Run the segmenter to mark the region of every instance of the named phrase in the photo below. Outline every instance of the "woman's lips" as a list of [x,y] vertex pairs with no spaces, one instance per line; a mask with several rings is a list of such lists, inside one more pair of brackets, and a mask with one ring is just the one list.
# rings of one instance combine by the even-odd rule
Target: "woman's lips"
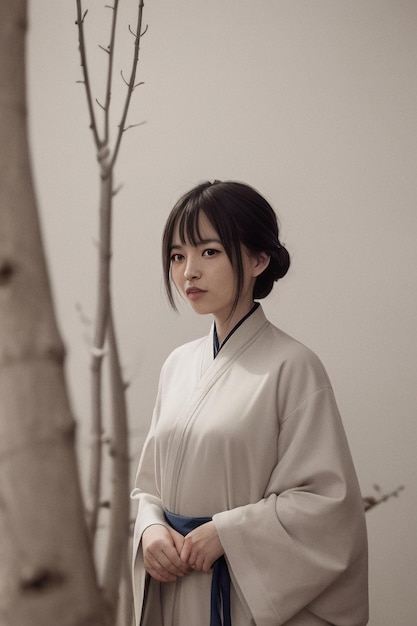
[[206,291],[200,289],[195,287],[191,287],[187,289],[186,290],[186,294],[189,299],[192,300],[198,299],[206,293]]

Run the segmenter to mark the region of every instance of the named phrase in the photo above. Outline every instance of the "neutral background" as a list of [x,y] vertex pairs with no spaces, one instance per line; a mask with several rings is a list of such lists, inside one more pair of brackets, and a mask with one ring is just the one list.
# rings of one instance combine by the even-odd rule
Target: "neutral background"
[[[370,549],[371,626],[414,626],[417,622],[415,582],[417,574],[416,399],[416,307],[417,7],[415,0],[211,0],[148,0],[144,10],[149,29],[143,40],[139,77],[146,84],[137,88],[128,123],[144,123],[125,134],[116,180],[124,185],[116,198],[114,229],[114,287],[117,300],[117,320],[126,378],[130,381],[129,400],[134,466],[150,419],[161,363],[173,347],[208,331],[209,318],[196,318],[182,307],[180,317],[171,312],[163,296],[160,263],[160,235],[166,215],[178,196],[203,179],[238,179],[254,185],[271,201],[281,219],[283,238],[292,254],[292,270],[263,305],[272,321],[319,353],[334,384],[364,495],[374,495],[374,483],[387,493],[404,484],[403,493],[367,513]],[[67,369],[82,458],[88,450],[88,340],[95,302],[98,175],[83,89],[78,54],[75,1],[38,0],[30,2],[29,70],[30,118],[34,171],[59,322],[68,351]],[[103,100],[105,54],[97,45],[107,45],[110,10],[97,0],[91,1],[86,23],[96,98]],[[133,40],[126,25],[135,23],[135,0],[122,1],[120,48],[113,91],[115,129],[125,88],[118,71],[129,73]]]

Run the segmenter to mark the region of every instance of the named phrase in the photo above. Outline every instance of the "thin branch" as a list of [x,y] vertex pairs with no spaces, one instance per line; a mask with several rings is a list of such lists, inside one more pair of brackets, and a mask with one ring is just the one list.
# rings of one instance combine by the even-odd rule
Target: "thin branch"
[[83,15],[82,14],[81,20],[77,20],[76,23],[77,26],[79,21],[81,21],[81,23],[83,23],[88,12],[88,9],[86,9]]
[[117,611],[119,586],[126,554],[129,534],[130,501],[129,496],[129,471],[130,463],[128,443],[128,424],[125,392],[111,306],[109,304],[108,333],[111,396],[112,404],[111,418],[112,424],[111,456],[112,460],[112,484],[109,537],[104,570],[103,583],[104,593],[111,611],[115,615]]
[[134,55],[131,72],[126,98],[123,112],[119,127],[112,159],[112,163],[114,164],[117,158],[126,122],[127,115],[134,87],[139,57],[141,32],[142,28],[142,20],[144,3],[143,0],[139,0],[138,17],[135,40]]
[[374,485],[374,489],[378,495],[376,496],[371,496],[363,497],[364,508],[366,512],[378,505],[385,502],[389,499],[394,497],[398,497],[400,492],[406,488],[404,486],[400,486],[391,492],[384,494],[381,493],[381,489],[378,485]]
[[96,98],[95,100],[99,107],[104,111],[106,111],[106,107],[100,103],[100,101]]
[[129,87],[129,84],[124,77],[123,72],[123,70],[121,70],[120,72],[123,82],[127,85],[125,86]]
[[[147,24],[144,30],[140,35],[142,38],[145,35],[148,30],[148,26]],[[136,34],[132,29],[130,25],[128,27],[129,32],[135,37],[136,37]]]
[[86,508],[86,521],[91,541],[93,544],[98,524],[98,517],[100,506],[101,477],[102,469],[102,458],[101,431],[96,435],[94,431],[101,428],[101,415],[102,411],[101,398],[101,387],[99,381],[99,386],[95,386],[92,399],[92,403],[94,403],[95,409],[92,413],[92,426],[91,424],[92,434],[90,444],[90,456],[89,493],[89,502]]
[[109,116],[110,112],[111,90],[115,49],[116,25],[117,27],[118,8],[119,0],[114,0],[112,21],[111,28],[110,42],[108,47],[109,59],[107,77],[106,95],[105,112],[105,118],[104,141],[107,144],[109,140]]
[[102,464],[102,371],[103,358],[105,353],[104,346],[109,313],[110,293],[111,230],[112,206],[112,176],[108,169],[107,163],[108,149],[104,148],[98,154],[101,170],[100,205],[100,230],[98,291],[93,346],[91,352],[91,386],[92,418],[92,447],[90,464],[89,493],[90,500],[88,524],[91,539],[94,540],[97,528],[98,515],[100,506],[100,495]]
[[122,132],[124,133],[125,132],[132,128],[134,128],[145,124],[145,122],[139,122],[141,123],[131,124],[129,125],[125,128],[124,128]]
[[76,0],[77,12],[77,19],[76,24],[78,28],[79,42],[79,48],[81,60],[81,65],[83,73],[83,83],[84,81],[90,119],[90,126],[93,133],[95,143],[98,148],[101,144],[100,137],[99,137],[93,104],[88,68],[85,44],[84,25],[84,21],[88,11],[82,12],[81,0]]
[[[122,69],[120,73],[123,81],[126,85],[128,87],[130,86],[129,82],[126,80],[123,74],[123,73]],[[140,81],[133,86],[133,91],[137,87],[145,84],[144,81]]]

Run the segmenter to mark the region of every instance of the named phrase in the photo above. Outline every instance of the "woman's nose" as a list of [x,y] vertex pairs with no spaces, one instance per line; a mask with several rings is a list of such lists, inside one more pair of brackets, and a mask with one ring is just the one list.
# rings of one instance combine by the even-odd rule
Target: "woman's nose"
[[188,258],[185,266],[184,273],[184,277],[188,280],[199,279],[197,278],[201,277],[201,272],[195,259]]

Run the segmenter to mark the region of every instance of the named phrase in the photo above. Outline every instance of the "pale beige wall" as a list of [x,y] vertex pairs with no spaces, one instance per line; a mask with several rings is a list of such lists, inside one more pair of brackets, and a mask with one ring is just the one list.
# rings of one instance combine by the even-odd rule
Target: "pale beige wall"
[[[148,0],[144,11],[149,30],[143,41],[140,77],[146,84],[138,90],[129,122],[147,122],[126,135],[117,176],[125,184],[118,197],[115,219],[114,275],[118,304],[117,315],[126,374],[133,382],[129,393],[134,449],[137,454],[151,413],[160,365],[173,346],[207,331],[209,321],[184,311],[179,318],[170,312],[162,294],[159,245],[161,229],[167,212],[180,193],[204,178],[237,179],[252,183],[272,201],[282,221],[283,236],[294,258],[291,272],[264,305],[272,321],[313,348],[322,357],[334,384],[364,494],[371,494],[374,482],[387,491],[405,484],[402,495],[367,514],[370,548],[371,626],[413,626],[417,621],[415,582],[417,572],[416,403],[416,216],[417,6],[414,0],[256,0],[179,0],[175,2]],[[81,450],[88,445],[88,351],[75,303],[81,303],[86,316],[94,313],[94,287],[97,187],[96,166],[82,86],[75,83],[80,77],[75,25],[75,3],[38,0],[31,5],[30,71],[31,121],[35,173],[60,323],[69,351],[68,369],[75,409],[81,423]],[[95,45],[108,43],[99,27],[92,37],[97,71],[104,56]],[[91,1],[87,25],[107,12]],[[131,46],[131,37],[124,28],[124,45]],[[129,60],[122,62],[127,74]]]

